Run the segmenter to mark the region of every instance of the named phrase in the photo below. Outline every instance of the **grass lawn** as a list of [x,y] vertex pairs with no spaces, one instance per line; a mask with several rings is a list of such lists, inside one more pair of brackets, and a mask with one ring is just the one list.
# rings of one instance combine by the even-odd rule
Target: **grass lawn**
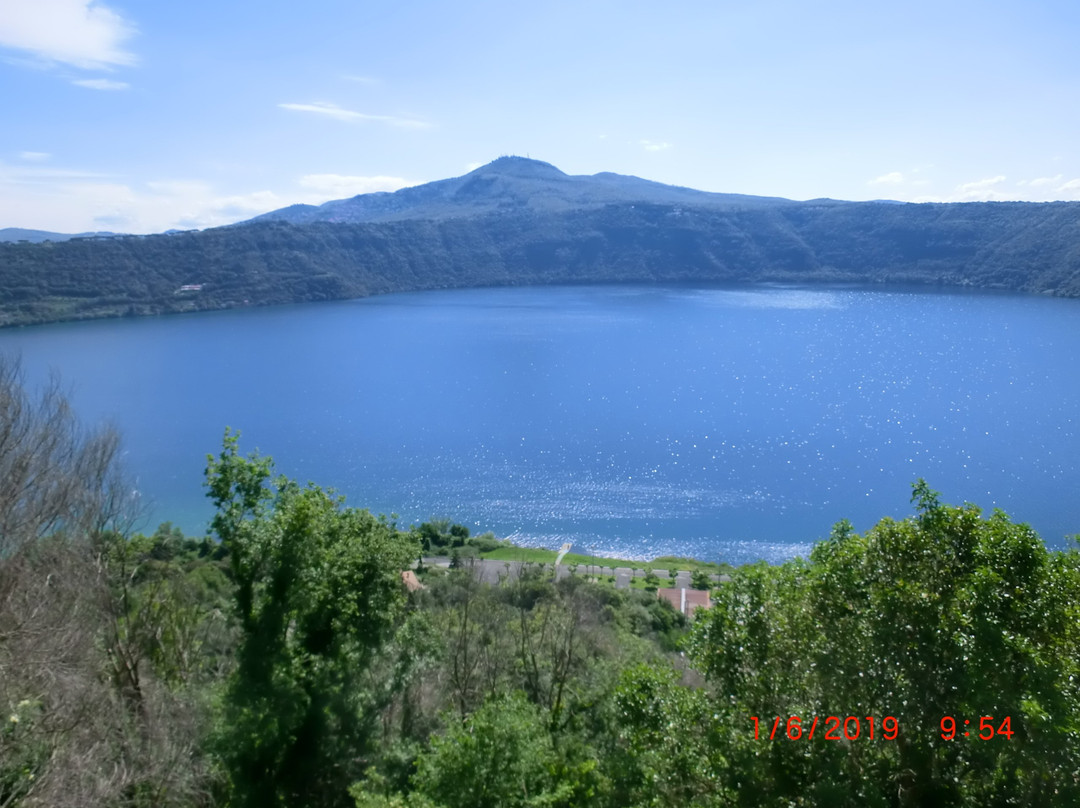
[[479,557],[490,560],[505,561],[518,561],[532,563],[553,563],[558,554],[556,551],[541,549],[512,547],[501,547],[491,551],[481,553]]

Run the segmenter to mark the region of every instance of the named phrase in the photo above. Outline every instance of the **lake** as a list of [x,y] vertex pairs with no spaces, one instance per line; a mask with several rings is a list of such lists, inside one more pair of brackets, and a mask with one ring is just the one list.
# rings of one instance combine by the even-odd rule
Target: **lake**
[[242,431],[241,450],[268,453],[287,476],[338,489],[353,504],[397,516],[402,525],[442,516],[529,545],[554,547],[571,540],[577,550],[640,558],[674,553],[737,563],[803,555],[843,517],[864,531],[881,517],[910,515],[910,483],[923,476],[949,502],[1000,508],[1035,527],[1051,547],[1064,547],[1066,535],[1080,532],[1080,373],[1080,301],[998,294],[816,287],[725,288],[603,286],[510,288],[424,292],[341,302],[151,318],[61,324],[0,331],[0,351],[20,353],[31,385],[58,369],[83,420],[111,419],[124,434],[126,465],[152,514],[147,529],[166,519],[201,535],[211,513],[201,487],[207,453],[219,451],[226,424]]

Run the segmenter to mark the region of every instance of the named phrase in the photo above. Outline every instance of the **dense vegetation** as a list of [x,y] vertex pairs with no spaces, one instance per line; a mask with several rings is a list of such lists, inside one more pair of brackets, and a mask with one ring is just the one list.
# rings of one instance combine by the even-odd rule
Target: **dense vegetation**
[[1080,804],[1080,552],[1049,552],[1031,529],[1000,514],[946,505],[921,481],[914,488],[915,515],[856,534],[844,521],[803,560],[739,568],[713,592],[715,607],[692,625],[655,596],[571,577],[555,582],[547,567],[535,566],[496,587],[480,583],[469,568],[424,571],[426,588],[408,593],[400,574],[427,546],[464,550],[474,537],[438,521],[410,531],[347,505],[331,492],[273,475],[270,459],[242,455],[234,433],[207,463],[207,492],[217,507],[212,538],[188,538],[166,523],[149,537],[133,532],[113,433],[80,429],[55,387],[33,400],[22,390],[17,369],[5,362],[0,378],[0,806],[332,806],[446,808],[517,806],[1063,806]]
[[[1080,296],[1080,203],[883,204],[818,201],[801,203],[707,194],[608,175],[579,179],[601,184],[564,189],[566,183],[544,171],[527,183],[495,162],[486,174],[378,196],[358,215],[325,214],[340,221],[325,221],[301,211],[300,223],[270,219],[226,228],[164,235],[74,239],[64,242],[0,244],[0,325],[349,298],[389,292],[492,285],[688,281],[718,283],[788,282],[913,283]],[[408,206],[397,197],[409,191]]]

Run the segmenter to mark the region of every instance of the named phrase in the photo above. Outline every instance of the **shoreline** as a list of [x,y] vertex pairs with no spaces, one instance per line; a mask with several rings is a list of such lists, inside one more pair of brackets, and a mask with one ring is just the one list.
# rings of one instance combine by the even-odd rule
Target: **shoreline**
[[[737,568],[733,565],[721,562],[704,561],[688,557],[672,556],[660,556],[647,561],[581,554],[570,552],[565,554],[560,565],[568,568],[580,566],[614,569],[621,568],[644,572],[653,568],[668,571],[674,568],[682,572],[692,573],[699,570],[709,573],[722,575],[729,574]],[[510,544],[488,551],[476,551],[475,558],[487,561],[517,562],[543,564],[554,564],[556,559],[560,555],[560,551],[540,548],[530,548]]]
[[[700,572],[704,572],[708,577],[710,590],[731,580],[735,568],[717,569],[719,565],[687,559],[668,558],[671,562],[665,567],[648,564],[641,566],[641,562],[578,556],[579,558],[607,563],[577,563],[571,558],[569,563],[555,563],[558,553],[554,551],[538,551],[543,554],[514,552],[525,548],[502,548],[488,553],[459,556],[458,568],[472,570],[479,580],[492,585],[499,585],[504,581],[517,579],[527,567],[534,566],[547,574],[549,564],[555,581],[577,576],[596,583],[614,586],[615,590],[634,590],[655,591],[662,588],[681,589],[701,589],[693,585]],[[424,555],[421,560],[423,567],[412,566],[424,578],[434,570],[441,575],[456,567],[451,555]],[[517,559],[508,556],[520,555]]]

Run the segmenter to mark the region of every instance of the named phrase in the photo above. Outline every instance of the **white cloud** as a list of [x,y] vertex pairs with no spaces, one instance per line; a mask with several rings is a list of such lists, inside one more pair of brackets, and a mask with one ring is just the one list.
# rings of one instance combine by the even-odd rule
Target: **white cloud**
[[118,91],[130,89],[129,83],[100,78],[98,79],[90,79],[74,80],[72,83],[77,86],[103,91]]
[[380,191],[393,191],[419,183],[398,177],[382,176],[354,176],[334,174],[310,174],[300,178],[299,185],[314,192],[320,196],[320,202]]
[[1003,174],[997,176],[963,184],[959,186],[960,190],[964,192],[977,192],[1003,183],[1007,179]]
[[233,223],[294,203],[320,204],[327,201],[375,191],[392,191],[417,183],[400,177],[311,174],[301,177],[288,188],[272,190],[265,189],[242,193],[223,192],[213,184],[197,179],[160,179],[143,183],[135,183],[100,173],[33,164],[6,164],[0,161],[0,221],[5,226],[41,229],[70,233],[98,230],[135,233],[153,233],[173,229],[199,229]]
[[[91,172],[73,169],[46,167],[35,165],[7,165],[0,162],[0,187],[7,185],[37,185],[58,180],[77,179],[106,179],[107,175],[96,172]],[[45,154],[43,153],[29,153],[33,154]],[[34,159],[27,162],[35,162]]]
[[43,162],[48,160],[51,158],[51,154],[45,152],[29,151],[24,151],[19,154],[19,158],[24,161],[31,162]]
[[287,205],[287,201],[272,191],[264,190],[243,194],[221,194],[209,183],[198,180],[158,180],[144,184],[151,193],[137,193],[138,207],[133,205],[124,212],[130,220],[139,222],[143,232],[158,232],[172,228],[199,229],[232,223]]
[[214,200],[213,207],[217,214],[226,217],[227,222],[236,221],[285,206],[290,204],[272,191],[266,190],[242,194],[238,194],[218,197]]
[[646,151],[663,151],[671,148],[672,144],[665,142],[655,142],[645,139],[639,141],[639,143]]
[[343,108],[335,104],[326,102],[315,102],[309,104],[283,103],[277,104],[281,108],[293,111],[306,112],[322,115],[343,121],[370,121],[388,124],[395,127],[416,129],[429,128],[430,124],[426,122],[417,120],[392,116],[366,114]]
[[4,225],[71,233],[105,229],[121,232],[150,233],[176,228],[202,228],[232,223],[285,205],[292,201],[269,191],[258,191],[246,194],[222,194],[210,183],[188,180],[165,180],[136,185],[94,172],[26,165],[11,166],[0,163],[0,220]]
[[900,172],[894,171],[871,180],[868,184],[873,185],[896,185],[904,183],[905,181],[904,175]]
[[1010,194],[1001,190],[1000,186],[1007,180],[1003,174],[993,177],[967,183],[961,184],[953,195],[947,201],[999,201],[1014,200],[1020,197],[1016,194]]
[[31,183],[11,178],[9,173],[0,171],[0,219],[5,225],[70,233],[102,229],[94,224],[94,215],[109,213],[115,207],[130,196],[130,189],[121,184],[63,177]]
[[381,80],[376,78],[364,76],[352,75],[344,75],[342,79],[352,82],[368,86],[377,86],[382,84]]
[[1008,193],[1000,188],[1007,178],[1002,175],[987,178],[962,184],[956,187],[952,193],[941,195],[930,195],[918,197],[911,201],[917,202],[964,202],[1021,200],[1025,196],[1018,192]]
[[1054,185],[1060,183],[1064,176],[1060,174],[1053,177],[1047,177],[1037,178],[1029,181],[1025,180],[1018,182],[1019,186],[1042,187]]
[[1012,185],[1006,185],[1006,177],[1001,175],[958,185],[950,194],[923,196],[910,200],[914,202],[962,202],[985,201],[1013,201],[1044,202],[1080,200],[1080,178],[1061,183],[1063,175],[1024,181],[1018,181]]
[[316,113],[337,119],[346,121],[363,119],[365,116],[360,113],[345,109],[331,103],[324,103],[318,102],[311,104],[279,103],[279,107],[287,110]]
[[473,171],[479,168],[486,163],[480,162],[471,162],[467,164],[465,168],[467,172]]
[[46,62],[57,62],[85,69],[98,69],[136,64],[138,57],[124,49],[124,43],[136,33],[135,26],[97,0],[0,0],[0,46],[25,51]]

